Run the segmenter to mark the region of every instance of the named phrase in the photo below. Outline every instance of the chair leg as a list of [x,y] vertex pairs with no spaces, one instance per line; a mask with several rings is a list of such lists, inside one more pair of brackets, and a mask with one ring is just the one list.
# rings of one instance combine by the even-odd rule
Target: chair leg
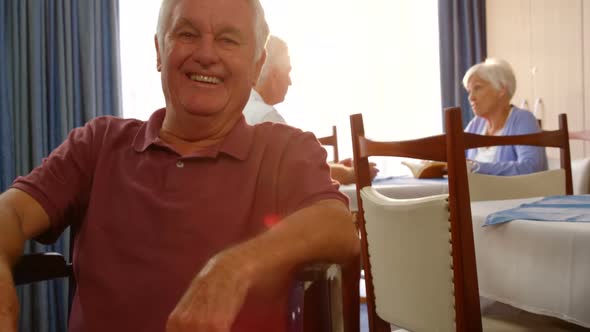
[[359,292],[360,270],[360,254],[350,264],[343,266],[342,273],[342,294],[343,316],[344,332],[360,332],[360,296]]

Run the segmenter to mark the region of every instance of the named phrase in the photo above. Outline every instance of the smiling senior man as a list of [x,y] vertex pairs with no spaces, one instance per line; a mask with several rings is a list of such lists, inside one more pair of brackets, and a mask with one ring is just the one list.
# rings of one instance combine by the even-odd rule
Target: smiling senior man
[[242,112],[265,58],[264,45],[269,32],[258,0],[164,0],[161,7],[156,38],[157,67],[160,72],[167,107],[155,112],[148,121],[101,117],[73,130],[65,142],[27,176],[16,178],[12,187],[0,196],[0,331],[17,331],[18,304],[10,270],[21,254],[25,240],[43,235],[57,237],[71,222],[71,216],[76,214],[79,231],[75,242],[74,269],[78,287],[73,302],[69,325],[69,331],[284,331],[287,326],[287,299],[294,271],[307,263],[322,261],[344,263],[359,253],[359,244],[345,198],[330,179],[325,152],[311,134],[283,125],[262,124],[253,127],[245,123]]

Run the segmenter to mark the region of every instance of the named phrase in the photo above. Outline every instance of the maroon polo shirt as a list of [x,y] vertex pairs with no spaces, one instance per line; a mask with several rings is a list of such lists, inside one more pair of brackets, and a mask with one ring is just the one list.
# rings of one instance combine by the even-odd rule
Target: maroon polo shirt
[[[79,231],[76,239],[73,261],[78,286],[70,319],[70,332],[164,331],[167,318],[196,274],[210,257],[229,246],[253,237],[265,231],[270,220],[286,216],[297,210],[324,199],[338,199],[347,205],[347,199],[330,179],[325,152],[313,135],[285,125],[266,123],[249,127],[242,118],[220,144],[187,156],[181,156],[160,140],[158,136],[165,113],[164,108],[154,113],[148,122],[110,117],[100,117],[71,132],[67,140],[27,176],[17,178],[12,186],[28,193],[41,204],[50,217],[53,235],[58,235],[69,223],[78,223]],[[273,303],[259,301],[249,295],[232,331],[284,331],[287,323],[286,302],[284,298]]]

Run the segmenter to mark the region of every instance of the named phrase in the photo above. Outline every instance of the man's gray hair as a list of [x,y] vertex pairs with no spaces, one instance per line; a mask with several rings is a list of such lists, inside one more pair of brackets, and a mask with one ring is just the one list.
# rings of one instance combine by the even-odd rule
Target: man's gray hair
[[[255,55],[256,60],[258,60],[262,54],[269,35],[269,28],[265,18],[264,10],[259,0],[247,0],[254,10],[255,40],[256,44],[255,46],[256,50]],[[174,4],[177,0],[162,0],[159,12],[156,35],[161,49],[164,47],[164,36],[167,29],[169,27],[172,9]]]
[[261,71],[259,79],[259,82],[264,81],[267,77],[272,68],[277,67],[282,68],[291,64],[286,61],[286,56],[288,53],[288,47],[285,41],[271,34],[268,39],[266,46],[266,58]]
[[503,87],[505,88],[508,94],[509,98],[512,98],[516,89],[516,79],[511,65],[505,60],[493,58],[488,58],[483,62],[472,66],[464,75],[462,83],[466,89],[470,78],[474,75],[478,76],[479,78],[488,82],[496,89],[499,90]]

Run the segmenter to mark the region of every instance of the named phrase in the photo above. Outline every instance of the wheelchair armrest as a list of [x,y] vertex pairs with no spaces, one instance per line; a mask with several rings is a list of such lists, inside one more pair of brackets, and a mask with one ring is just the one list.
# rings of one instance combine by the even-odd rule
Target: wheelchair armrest
[[328,272],[332,266],[337,264],[315,263],[317,264],[307,265],[302,269],[297,272],[295,279],[298,281],[317,281],[324,280],[328,279]]
[[13,276],[15,284],[16,285],[26,284],[46,280],[64,277],[68,277],[72,275],[72,264],[66,262],[64,256],[58,253],[52,252],[48,252],[46,253],[40,253],[23,255],[14,267],[13,270]]

